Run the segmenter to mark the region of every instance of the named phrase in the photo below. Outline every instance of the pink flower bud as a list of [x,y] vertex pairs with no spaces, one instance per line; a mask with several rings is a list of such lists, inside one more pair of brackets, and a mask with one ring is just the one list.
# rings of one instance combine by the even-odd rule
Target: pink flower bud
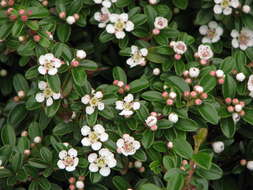
[[225,80],[224,82],[224,78],[220,78],[219,80],[218,78],[218,83],[220,84],[224,84]]
[[206,93],[202,93],[201,96],[202,99],[207,99],[208,98],[208,94]]
[[173,105],[174,101],[171,99],[167,99],[166,104],[169,105]]
[[226,104],[231,104],[232,100],[232,99],[228,97],[228,98],[225,99]]
[[119,81],[118,80],[114,80],[113,82],[114,83],[112,84],[117,86]]
[[192,79],[190,78],[186,78],[185,81],[186,83],[191,84],[192,83]]
[[171,149],[173,148],[173,144],[170,140],[167,144],[167,146],[170,150]]
[[75,190],[76,189],[74,184],[70,184],[69,187],[70,190]]
[[210,75],[215,77],[216,75],[216,71],[210,71],[209,75],[210,73]]
[[197,52],[194,54],[195,59],[196,58],[199,58],[199,56]]
[[228,106],[227,109],[227,111],[231,113],[234,112],[234,107],[232,106]]
[[183,57],[179,54],[175,54],[174,57],[176,60],[179,60]]
[[242,109],[239,113],[240,116],[244,116],[245,115],[245,111],[243,110]]
[[8,6],[7,5],[7,2],[4,0],[1,1],[1,6],[4,7]]
[[17,19],[17,16],[15,15],[11,15],[10,14],[9,19],[13,21]]
[[15,1],[13,0],[9,0],[8,3],[9,6],[13,6],[15,3]]
[[28,15],[32,15],[33,14],[32,10],[28,10]]
[[25,22],[28,20],[28,16],[24,15],[22,15],[21,18],[22,21]]
[[151,112],[151,115],[157,117],[158,114],[155,112]]
[[66,12],[60,12],[59,15],[60,18],[63,19],[66,17]]
[[189,75],[189,71],[187,70],[183,72],[183,76],[186,77],[190,76]]
[[206,65],[207,63],[207,61],[202,59],[201,61],[200,59],[200,64],[202,65]]
[[151,126],[150,128],[152,131],[156,131],[158,129],[157,125],[153,125],[155,126]]
[[130,89],[130,85],[126,85],[125,88],[126,91],[129,91]]
[[185,91],[184,94],[185,97],[189,97],[190,96],[190,92],[189,91]]
[[124,92],[125,92],[123,88],[119,88],[118,91],[119,94],[124,94]]
[[162,94],[162,97],[166,98],[167,96],[168,98],[168,92],[164,91]]
[[74,16],[75,20],[79,20],[80,18],[79,14],[76,13],[72,16]]
[[240,164],[241,166],[245,166],[247,163],[248,162],[244,159],[242,159],[241,161],[240,159]]
[[41,38],[39,35],[35,35],[34,37],[33,35],[33,38],[35,42],[39,42]]
[[152,30],[153,35],[159,35],[160,34],[160,30],[156,28]]
[[196,98],[197,96],[197,92],[196,91],[192,91],[191,93],[190,91],[190,94],[192,98]]
[[21,15],[25,14],[25,10],[24,9],[20,9],[19,12],[20,16]]
[[74,67],[78,67],[79,66],[79,62],[76,60],[75,60],[71,62],[71,66]]
[[196,99],[195,102],[196,105],[201,105],[202,104],[202,100],[200,99]]
[[118,87],[123,87],[124,86],[124,82],[122,81],[118,81],[118,85],[117,83]]
[[235,97],[232,101],[234,105],[239,103],[239,100],[236,98]]
[[245,102],[244,101],[240,101],[239,103],[243,108],[245,106]]
[[75,183],[76,179],[74,177],[70,177],[68,181],[69,181],[70,185],[71,184]]

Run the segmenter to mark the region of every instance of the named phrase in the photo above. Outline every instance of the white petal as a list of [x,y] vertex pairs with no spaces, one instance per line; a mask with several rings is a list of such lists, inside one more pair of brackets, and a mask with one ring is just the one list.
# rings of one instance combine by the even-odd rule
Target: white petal
[[231,37],[235,38],[239,36],[239,32],[238,31],[234,29],[234,30],[231,31]]
[[121,15],[119,16],[122,21],[127,22],[128,20],[128,14],[124,13],[121,13],[123,14],[119,14]]
[[93,128],[94,131],[100,133],[104,133],[105,129],[104,128],[101,124],[96,124]]
[[112,23],[114,23],[119,19],[119,15],[117,14],[111,14],[109,18]]
[[232,44],[233,48],[238,48],[239,47],[239,43],[238,40],[234,38],[232,41]]
[[43,75],[45,75],[47,72],[46,68],[43,66],[39,66],[38,68],[38,72]]
[[107,163],[110,168],[112,168],[116,166],[117,165],[117,161],[113,158],[112,158],[108,160],[108,163]]
[[51,68],[53,69],[49,69],[48,72],[49,75],[53,75],[57,74],[57,70],[58,72],[57,68]]
[[91,127],[89,127],[86,125],[81,128],[81,133],[83,136],[87,136],[90,132],[91,131],[90,128]]
[[94,109],[93,107],[89,106],[87,106],[86,109],[86,113],[89,115],[93,114],[95,110]]
[[149,51],[145,48],[142,48],[141,50],[140,48],[140,51],[143,57],[144,55],[144,57],[147,56],[148,52]]
[[59,160],[57,163],[58,168],[63,169],[65,168],[65,166],[62,160]]
[[121,137],[120,139],[118,139],[116,143],[117,147],[123,147],[124,145],[124,141]]
[[208,27],[206,25],[202,25],[201,27],[200,25],[199,31],[201,35],[206,35],[208,30]]
[[102,143],[100,142],[96,142],[92,144],[91,145],[92,149],[96,151],[100,149],[102,147]]
[[89,153],[88,160],[90,163],[91,163],[97,160],[97,154],[95,153],[91,153],[90,155]]
[[104,110],[104,106],[105,108],[104,103],[100,102],[99,102],[97,107],[99,108],[97,109],[101,111]]
[[57,100],[58,99],[62,96],[61,95],[60,93],[53,93],[53,99]]
[[110,174],[110,168],[108,167],[104,167],[103,169],[102,167],[99,171],[99,172],[101,175],[106,177],[107,176]]
[[116,31],[115,34],[117,39],[123,39],[125,36],[125,32],[123,31]]
[[218,27],[218,23],[214,21],[210,21],[208,24],[209,28],[214,29],[216,29]]
[[228,7],[227,7],[223,10],[223,14],[226,15],[230,15],[232,12],[232,8]]
[[115,33],[115,29],[113,25],[112,24],[108,24],[106,27],[106,31],[111,34]]
[[107,8],[110,8],[112,4],[111,3],[109,0],[104,0],[102,3],[103,6]]
[[103,142],[107,141],[109,137],[107,133],[102,133],[100,136],[100,140]]
[[90,146],[91,144],[90,140],[89,139],[85,137],[85,138],[82,139],[81,142],[83,146]]
[[219,5],[215,5],[213,9],[215,14],[221,14],[222,12],[222,7]]
[[76,168],[73,166],[67,166],[66,169],[66,171],[71,172],[75,170]]
[[48,106],[48,107],[52,105],[53,103],[53,99],[50,97],[46,99],[46,106]]
[[47,83],[44,81],[39,81],[38,86],[38,87],[40,90],[44,90],[47,86]]
[[67,155],[68,154],[66,150],[63,150],[59,152],[59,157],[60,159],[64,159]]
[[76,157],[77,155],[77,150],[76,150],[73,148],[72,148],[68,150],[68,154],[73,157]]
[[90,100],[90,96],[88,95],[86,95],[81,98],[81,102],[84,104],[88,104]]
[[40,103],[44,101],[45,99],[45,97],[43,93],[37,93],[35,97],[36,101]]
[[119,115],[130,116],[133,114],[133,111],[129,110],[123,110],[123,111],[119,113]]
[[47,60],[45,56],[46,55],[41,55],[39,58],[39,64],[44,65]]
[[99,98],[103,98],[103,93],[101,91],[97,91],[94,96],[96,96],[94,97],[101,99]]
[[123,105],[124,105],[123,101],[116,101],[116,109],[119,110],[123,110]]
[[126,25],[125,26],[125,30],[129,32],[133,30],[134,30],[134,23],[130,21],[127,21]]
[[99,168],[98,167],[96,164],[92,163],[89,165],[89,171],[93,172],[97,172]]
[[131,102],[135,99],[134,98],[132,94],[128,94],[124,99],[125,102]]
[[138,102],[134,102],[133,104],[133,108],[134,110],[138,110],[140,107],[140,103]]

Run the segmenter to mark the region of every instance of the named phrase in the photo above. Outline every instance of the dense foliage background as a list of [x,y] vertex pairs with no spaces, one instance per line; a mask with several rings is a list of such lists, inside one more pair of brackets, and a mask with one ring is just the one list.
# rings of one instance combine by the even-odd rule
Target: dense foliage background
[[252,0],[135,0],[1,0],[0,5],[0,178],[0,190],[59,190],[64,189],[111,190],[240,190],[253,189],[253,106],[252,102],[253,92],[253,21]]

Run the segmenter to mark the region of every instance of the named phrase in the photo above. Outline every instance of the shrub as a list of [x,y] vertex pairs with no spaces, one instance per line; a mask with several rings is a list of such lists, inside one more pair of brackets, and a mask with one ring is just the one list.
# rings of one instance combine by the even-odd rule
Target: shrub
[[0,21],[0,101],[0,189],[9,190],[59,190],[63,189],[96,190],[198,190],[253,189],[252,176],[253,160],[253,107],[252,103],[253,91],[253,16],[251,0],[174,0],[170,1],[162,0],[137,1],[121,0],[1,0]]

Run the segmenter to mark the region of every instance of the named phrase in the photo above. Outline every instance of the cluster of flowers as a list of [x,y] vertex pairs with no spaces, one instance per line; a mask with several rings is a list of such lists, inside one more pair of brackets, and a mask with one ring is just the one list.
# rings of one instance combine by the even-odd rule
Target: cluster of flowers
[[125,92],[130,90],[130,86],[128,84],[124,84],[124,82],[123,81],[115,80],[113,81],[113,85],[114,85],[119,87],[118,92],[120,94],[124,94]]
[[205,45],[201,44],[200,46],[199,44],[198,50],[195,54],[194,56],[199,59],[201,65],[206,65],[213,56],[214,54],[210,46],[209,45]]
[[189,102],[193,102],[195,106],[196,105],[200,105],[204,102],[202,101],[208,98],[208,94],[205,92],[204,91],[203,87],[199,85],[195,85],[193,88],[194,90],[190,92],[189,91],[185,91],[184,94],[183,93],[185,99]]
[[157,124],[158,120],[158,118],[160,115],[160,114],[155,112],[151,112],[150,114],[145,121],[146,125],[153,131],[156,131],[158,128]]
[[131,45],[131,57],[129,59],[128,58],[126,62],[130,67],[131,68],[137,66],[137,65],[144,66],[146,65],[146,60],[145,58],[148,54],[148,50],[147,48],[143,48],[139,49],[137,46],[133,45],[132,47]]
[[215,4],[215,6],[213,8],[214,13],[216,14],[231,15],[233,11],[233,9],[237,9],[241,7],[243,12],[245,13],[249,13],[251,10],[250,6],[246,4],[242,6],[241,5],[239,0],[214,0]]
[[[32,14],[32,10],[27,10],[27,11],[23,9],[17,10],[15,10],[15,9],[11,7],[12,8],[8,8],[6,12],[6,14],[9,18],[11,21],[15,21],[15,20],[19,19],[24,22],[26,22],[28,20],[29,16],[33,15]],[[18,13],[18,14],[16,13],[17,11]]]
[[219,70],[221,69],[214,71],[210,71],[210,75],[217,78],[218,85],[219,84],[223,84],[225,80],[225,75],[223,71],[224,70]]
[[154,28],[152,32],[154,35],[159,35],[161,30],[167,27],[168,25],[168,20],[166,18],[159,16],[160,17],[156,17],[154,23]]
[[166,104],[170,106],[172,106],[173,105],[175,100],[177,96],[177,94],[173,91],[169,92],[169,93],[165,91],[162,93],[162,97],[166,99]]
[[80,18],[79,14],[75,13],[72,15],[67,16],[66,13],[67,12],[60,12],[59,14],[59,18],[64,19],[62,20],[66,20],[66,22],[70,25],[71,25],[77,22]]
[[85,51],[83,50],[77,50],[76,53],[76,58],[71,61],[71,65],[72,67],[76,67],[79,66],[81,60],[85,59],[87,55]]
[[183,72],[183,76],[186,83],[191,84],[193,79],[197,78],[199,76],[200,72],[200,71],[199,69],[195,67],[191,67],[190,69]]
[[240,101],[236,98],[231,99],[231,97],[230,99],[229,97],[225,99],[225,101],[227,105],[227,111],[231,113],[232,113],[232,117],[235,123],[239,121],[241,116],[244,116],[245,115],[245,111],[243,109],[245,105],[245,102],[244,101]]
[[84,182],[85,178],[84,176],[80,176],[79,175],[78,180],[76,178],[72,177],[70,177],[68,181],[69,181],[70,184],[69,187],[70,190],[76,190],[74,189],[80,190],[84,190],[84,185],[85,187]]
[[183,54],[187,51],[187,45],[182,41],[171,41],[170,43],[170,47],[173,48],[173,49],[175,53],[174,57],[176,60],[180,60],[181,59]]

